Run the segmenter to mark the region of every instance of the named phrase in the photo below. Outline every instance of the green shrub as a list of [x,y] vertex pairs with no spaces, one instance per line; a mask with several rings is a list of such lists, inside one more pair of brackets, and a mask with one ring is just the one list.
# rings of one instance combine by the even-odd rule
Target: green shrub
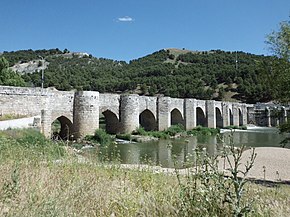
[[148,134],[148,132],[142,127],[137,128],[132,134],[135,135],[140,135],[147,136]]
[[176,124],[178,125],[174,125],[170,126],[166,131],[165,129],[165,133],[171,136],[174,136],[179,133],[184,132],[184,126],[180,124]]
[[97,129],[94,134],[93,136],[86,136],[85,139],[90,140],[92,140],[97,142],[101,144],[102,145],[110,144],[112,142],[112,138],[111,135],[107,134],[105,130],[103,129]]
[[167,133],[160,131],[151,131],[153,132],[149,132],[149,135],[156,138],[163,139],[169,139],[170,137]]
[[187,131],[187,134],[190,135],[195,135],[193,136],[200,135],[206,135],[211,136],[209,135],[214,135],[218,134],[220,130],[217,128],[218,129],[204,127],[200,126],[197,126],[197,127],[191,130]]
[[174,136],[179,133],[184,132],[184,128],[183,125],[179,124],[178,125],[174,125],[170,126],[167,130],[161,131],[147,131],[142,127],[139,128],[135,130],[132,134],[135,135],[150,136],[162,139],[168,139],[171,137],[169,136]]

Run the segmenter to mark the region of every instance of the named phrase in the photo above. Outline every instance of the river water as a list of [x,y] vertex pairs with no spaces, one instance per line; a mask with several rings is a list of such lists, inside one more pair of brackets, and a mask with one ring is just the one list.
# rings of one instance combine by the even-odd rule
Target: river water
[[144,164],[157,165],[168,168],[176,167],[180,168],[190,161],[191,157],[195,154],[194,150],[198,148],[203,151],[205,151],[210,155],[216,155],[222,147],[230,143],[231,137],[235,146],[239,146],[244,145],[248,147],[280,147],[280,143],[285,137],[279,134],[277,128],[253,128],[246,131],[224,132],[217,136],[206,136],[202,135],[172,140],[162,140],[145,143],[139,143],[119,144],[103,148],[98,151],[98,156],[101,158],[105,156],[111,159],[116,158],[122,163],[127,164]]

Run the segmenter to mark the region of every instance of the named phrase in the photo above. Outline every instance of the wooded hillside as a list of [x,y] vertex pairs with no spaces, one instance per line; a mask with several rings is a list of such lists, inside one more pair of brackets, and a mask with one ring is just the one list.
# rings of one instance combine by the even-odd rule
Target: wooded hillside
[[[86,90],[95,90],[100,92],[131,93],[137,93],[143,95],[152,95],[162,94],[166,96],[186,98],[211,99],[248,102],[251,103],[268,101],[272,99],[269,89],[269,84],[265,80],[265,76],[269,73],[266,69],[265,65],[272,61],[273,57],[255,55],[242,52],[227,52],[219,50],[215,50],[204,52],[196,52],[174,49],[164,49],[139,59],[133,60],[128,63],[124,61],[118,61],[102,58],[96,58],[89,55],[79,55],[79,53],[72,53],[67,50],[52,49],[50,50],[30,50],[11,52],[5,52],[1,55],[10,62],[8,63],[12,66],[17,63],[24,63],[33,60],[39,61],[39,65],[42,65],[40,57],[41,55],[49,64],[45,70],[45,87],[52,86],[60,90],[69,90],[73,89]],[[21,75],[26,82],[27,86],[41,86],[41,74],[38,69],[38,72]]]

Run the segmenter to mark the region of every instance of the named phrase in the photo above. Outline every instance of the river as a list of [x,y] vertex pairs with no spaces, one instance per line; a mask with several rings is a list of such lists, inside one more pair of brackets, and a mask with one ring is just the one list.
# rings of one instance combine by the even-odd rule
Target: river
[[246,131],[224,132],[217,136],[206,136],[202,135],[178,139],[154,141],[145,143],[131,143],[114,145],[100,149],[97,153],[100,158],[118,159],[122,164],[144,164],[157,165],[168,168],[176,167],[181,168],[191,159],[194,154],[194,151],[197,147],[201,150],[205,151],[210,155],[216,155],[222,147],[229,144],[230,138],[232,138],[235,146],[239,146],[244,145],[248,147],[280,147],[280,143],[285,137],[279,134],[277,128],[264,128],[258,127],[256,128],[252,128]]

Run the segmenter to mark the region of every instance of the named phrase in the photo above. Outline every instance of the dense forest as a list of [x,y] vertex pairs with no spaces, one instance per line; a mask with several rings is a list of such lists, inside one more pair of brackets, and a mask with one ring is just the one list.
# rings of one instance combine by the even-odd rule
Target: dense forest
[[[129,93],[137,93],[141,95],[163,95],[172,97],[240,101],[251,103],[270,101],[272,97],[269,84],[265,79],[271,68],[271,63],[275,57],[257,55],[241,52],[227,52],[219,50],[214,50],[202,52],[196,52],[174,49],[165,49],[135,60],[129,62],[112,60],[103,58],[96,58],[91,55],[80,55],[77,53],[70,52],[66,49],[62,51],[58,49],[51,49],[49,50],[26,50],[11,52],[3,52],[1,58],[5,58],[11,66],[32,61],[39,61],[39,65],[42,65],[40,56],[44,58],[49,64],[45,71],[45,79],[44,86],[49,87],[53,86],[59,90],[69,90],[73,89],[84,90],[95,90],[100,92]],[[41,73],[37,70],[33,73],[27,73],[22,75],[22,79],[26,82],[26,86],[41,86]]]

